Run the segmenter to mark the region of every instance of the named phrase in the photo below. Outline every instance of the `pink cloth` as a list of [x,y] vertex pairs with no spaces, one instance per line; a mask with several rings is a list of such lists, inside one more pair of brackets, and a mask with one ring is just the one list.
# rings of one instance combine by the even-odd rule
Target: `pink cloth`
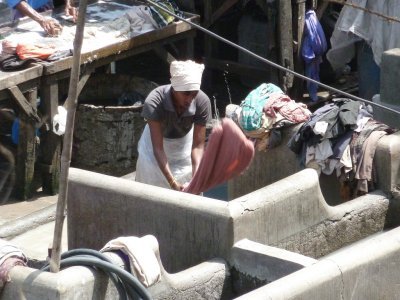
[[194,194],[199,194],[240,174],[248,167],[252,160],[254,155],[254,144],[248,140],[240,128],[230,118],[224,118],[218,126],[214,127],[210,135],[208,143],[198,169],[187,187],[183,191]]
[[1,264],[0,269],[0,282],[2,282],[4,284],[10,281],[10,279],[8,275],[11,269],[16,266],[25,266],[27,265],[24,259],[20,257],[14,256],[12,256],[8,258]]
[[297,103],[288,96],[283,94],[278,93],[274,93],[270,95],[268,100],[265,104],[263,108],[264,113],[271,118],[275,118],[277,113],[278,113],[286,119],[294,123],[300,123],[309,120],[311,113],[307,108],[305,104],[301,103]]

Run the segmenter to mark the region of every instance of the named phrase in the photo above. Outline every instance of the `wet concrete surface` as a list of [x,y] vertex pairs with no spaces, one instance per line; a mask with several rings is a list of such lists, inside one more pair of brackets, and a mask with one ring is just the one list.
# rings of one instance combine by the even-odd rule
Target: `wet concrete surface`
[[36,192],[33,197],[27,200],[23,201],[17,200],[12,198],[0,206],[0,226],[1,226],[7,223],[24,217],[40,210],[56,203],[59,195],[50,196],[45,194],[41,192]]
[[[58,195],[50,196],[38,191],[29,200],[23,201],[19,201],[12,198],[0,206],[0,228],[1,238],[8,240],[20,248],[30,260],[37,260],[42,261],[46,259],[49,247],[53,242],[55,221],[54,220],[55,207],[58,199]],[[63,252],[67,250],[67,222],[65,222],[63,227],[62,248]],[[46,222],[46,218],[52,221]]]

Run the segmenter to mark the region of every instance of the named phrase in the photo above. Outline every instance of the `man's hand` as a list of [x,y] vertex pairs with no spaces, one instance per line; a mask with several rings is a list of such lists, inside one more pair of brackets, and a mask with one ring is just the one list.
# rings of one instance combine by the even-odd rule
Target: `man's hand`
[[62,29],[62,26],[54,19],[45,17],[32,8],[26,1],[22,0],[17,4],[15,8],[23,15],[29,17],[38,23],[44,30],[48,35],[53,36],[57,36],[61,33]]
[[174,178],[172,182],[170,182],[170,187],[175,190],[179,191],[183,191],[183,187],[184,188],[182,184],[178,183]]
[[62,27],[58,21],[52,18],[42,18],[39,22],[40,25],[49,36],[57,36],[61,34],[62,28]]
[[68,16],[72,16],[72,19],[74,23],[76,23],[78,16],[78,12],[77,8],[72,6],[68,4],[65,7],[65,15]]
[[71,5],[71,0],[66,0],[65,3],[65,15],[67,16],[71,16],[74,23],[77,21],[78,16],[78,12],[77,8]]

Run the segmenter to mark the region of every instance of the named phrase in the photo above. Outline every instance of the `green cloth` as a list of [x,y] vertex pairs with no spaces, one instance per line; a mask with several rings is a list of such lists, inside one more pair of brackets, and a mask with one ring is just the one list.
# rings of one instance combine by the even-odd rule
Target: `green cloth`
[[275,85],[271,83],[262,83],[260,86],[250,92],[240,105],[242,109],[241,113],[241,117],[239,118],[240,126],[244,129],[248,131],[259,129],[261,127],[263,112],[263,108],[269,97],[273,93],[279,93],[283,94],[283,92],[280,88]]

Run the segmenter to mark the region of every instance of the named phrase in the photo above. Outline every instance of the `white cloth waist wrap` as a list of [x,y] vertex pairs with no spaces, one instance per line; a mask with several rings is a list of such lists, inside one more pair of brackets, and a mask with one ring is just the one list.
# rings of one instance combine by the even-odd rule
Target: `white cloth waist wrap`
[[[179,183],[183,184],[191,180],[192,174],[191,152],[193,139],[193,127],[183,138],[173,139],[163,138],[163,144],[164,150],[166,154],[169,166],[172,173],[175,178]],[[146,124],[138,145],[138,151],[139,155],[136,166],[136,181],[161,187],[170,188],[169,184],[158,165],[157,161],[154,155],[149,126]]]

